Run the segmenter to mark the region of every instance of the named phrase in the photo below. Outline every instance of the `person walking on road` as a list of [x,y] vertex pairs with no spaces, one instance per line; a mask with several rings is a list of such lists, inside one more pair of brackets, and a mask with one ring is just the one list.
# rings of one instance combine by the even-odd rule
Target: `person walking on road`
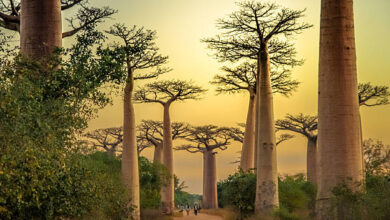
[[187,217],[189,215],[190,211],[190,207],[187,203],[186,207]]

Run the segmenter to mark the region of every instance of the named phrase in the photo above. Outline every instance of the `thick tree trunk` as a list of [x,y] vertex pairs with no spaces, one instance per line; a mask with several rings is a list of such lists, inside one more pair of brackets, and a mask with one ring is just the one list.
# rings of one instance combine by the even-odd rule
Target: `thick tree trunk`
[[276,144],[273,105],[273,99],[270,76],[270,64],[267,43],[261,44],[262,50],[259,61],[260,61],[260,72],[259,81],[257,89],[257,103],[258,113],[256,117],[256,120],[258,124],[256,145],[257,149],[257,179],[256,196],[255,209],[256,213],[263,213],[268,214],[279,205],[278,192],[277,160],[276,155]]
[[255,146],[255,95],[251,93],[250,95],[249,104],[246,123],[244,137],[242,148],[240,164],[241,169],[246,172],[247,171],[253,168],[254,168],[254,162],[255,154],[254,156]]
[[61,4],[59,0],[21,0],[21,16],[20,39],[21,53],[27,57],[34,60],[39,60],[50,57],[54,49],[62,46],[62,32],[61,9]]
[[122,167],[121,171],[122,173],[122,178],[127,190],[131,197],[131,201],[130,205],[136,206],[135,210],[132,214],[132,218],[137,220],[140,219],[140,211],[139,178],[138,159],[138,155],[136,141],[136,135],[135,116],[133,104],[132,99],[132,94],[134,86],[134,82],[131,70],[124,91],[124,109],[123,140]]
[[159,143],[155,146],[154,155],[153,162],[156,163],[162,163],[162,157],[163,143]]
[[172,137],[172,132],[170,116],[169,111],[170,103],[164,105],[163,131],[163,154],[162,159],[163,163],[167,168],[170,174],[170,178],[168,184],[162,188],[161,197],[162,195],[162,210],[164,214],[172,215],[174,210],[174,181],[173,160]]
[[203,174],[204,174],[203,178],[204,182],[203,191],[203,208],[208,209],[214,209],[218,208],[217,191],[216,169],[216,160],[215,153],[211,150],[205,150],[204,153],[204,161]]
[[317,143],[316,138],[308,138],[307,151],[307,177],[308,181],[316,185],[317,183]]
[[316,209],[317,219],[336,219],[341,216],[332,216],[329,211],[333,197],[332,189],[339,184],[344,183],[353,189],[360,190],[357,184],[363,180],[362,154],[361,143],[360,118],[358,98],[355,43],[354,30],[353,0],[322,0],[320,36],[319,86],[319,111],[318,158],[319,162],[317,202]]

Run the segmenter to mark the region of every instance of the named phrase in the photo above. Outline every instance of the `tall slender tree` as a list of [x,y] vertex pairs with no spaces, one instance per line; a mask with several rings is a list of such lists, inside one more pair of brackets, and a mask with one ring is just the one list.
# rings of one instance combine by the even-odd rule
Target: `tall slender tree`
[[216,169],[216,150],[226,150],[232,138],[230,128],[223,127],[219,127],[212,125],[208,125],[204,126],[197,126],[190,129],[190,135],[187,137],[185,139],[192,143],[186,144],[175,148],[175,150],[185,150],[191,153],[203,153],[203,208],[208,209],[214,209],[218,208],[217,190]]
[[308,181],[317,184],[317,137],[318,117],[316,116],[305,115],[301,114],[295,116],[287,114],[283,120],[281,119],[276,121],[276,129],[281,130],[286,130],[294,132],[302,135],[307,138],[307,156],[306,154],[307,162],[307,177]]
[[[124,95],[124,112],[123,130],[124,134],[123,141],[122,166],[122,176],[124,183],[127,187],[132,199],[131,204],[137,207],[132,214],[132,218],[140,219],[139,206],[139,182],[138,159],[136,139],[135,113],[133,103],[133,98],[134,82],[137,80],[142,80],[154,78],[169,70],[160,67],[167,62],[168,57],[160,55],[158,49],[155,44],[156,32],[135,26],[128,28],[120,24],[116,24],[106,33],[117,38],[122,42],[117,42],[105,49],[102,53],[115,57],[117,62],[123,65],[123,74],[122,78],[125,82]],[[136,70],[145,70],[147,69],[153,69],[152,72],[135,74]]]
[[195,85],[191,82],[176,80],[166,80],[164,81],[157,81],[148,84],[136,91],[134,98],[136,101],[146,103],[158,103],[162,105],[164,110],[163,123],[163,163],[169,171],[170,176],[170,180],[168,184],[162,188],[162,212],[172,216],[174,209],[174,182],[173,159],[172,136],[172,131],[170,115],[170,107],[173,102],[197,99],[206,91],[200,87]]
[[217,37],[203,40],[212,49],[217,51],[216,56],[222,61],[236,61],[243,58],[249,58],[257,60],[257,97],[256,130],[256,140],[255,145],[257,149],[257,184],[255,209],[256,213],[270,213],[273,209],[279,205],[278,194],[278,185],[275,140],[275,134],[273,110],[273,101],[270,72],[271,64],[296,65],[302,63],[295,59],[295,50],[291,42],[293,36],[312,26],[310,24],[298,22],[304,15],[305,10],[293,10],[281,7],[275,4],[269,3],[263,3],[252,1],[245,1],[237,3],[240,9],[228,16],[228,19],[221,19],[216,22],[219,29],[223,30],[223,33]]
[[338,219],[337,213],[328,211],[330,210],[333,196],[332,189],[339,184],[343,183],[355,190],[360,190],[359,183],[363,181],[363,173],[361,125],[359,107],[355,40],[353,0],[321,0],[320,46],[319,67],[318,131],[318,156],[319,168],[316,213],[318,219]]
[[[0,0],[0,27],[10,30],[20,32],[20,44],[22,54],[32,59],[37,60],[49,57],[55,48],[62,46],[62,38],[71,36],[84,29],[89,26],[93,26],[115,13],[116,11],[108,7],[99,8],[88,6],[87,0],[4,0]],[[66,19],[69,23],[71,30],[62,33],[62,23],[61,12],[79,6],[79,9],[75,16]]]
[[[240,166],[242,170],[247,171],[254,168],[255,154],[255,105],[257,66],[257,64],[253,62],[245,62],[234,68],[223,66],[222,70],[226,73],[214,76],[214,80],[210,82],[218,87],[216,90],[218,94],[225,93],[232,94],[244,92],[249,92],[249,104],[244,137],[241,154]],[[298,81],[291,79],[291,72],[285,69],[281,70],[277,70],[271,71],[271,84],[273,93],[279,93],[288,96],[298,87],[299,83]]]
[[[162,163],[163,138],[163,123],[159,121],[149,120],[143,120],[139,126],[138,124],[138,133],[137,138],[141,140],[145,140],[150,146],[154,146],[154,154],[153,163]],[[189,125],[185,123],[179,122],[172,122],[172,140],[180,138],[185,138],[188,134],[189,129]]]

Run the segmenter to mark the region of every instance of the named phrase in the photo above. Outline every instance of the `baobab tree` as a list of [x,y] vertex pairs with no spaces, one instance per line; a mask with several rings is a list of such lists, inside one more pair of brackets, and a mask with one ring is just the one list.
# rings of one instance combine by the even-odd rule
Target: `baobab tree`
[[147,84],[135,92],[134,98],[137,102],[144,103],[157,103],[162,105],[164,110],[163,119],[163,163],[168,169],[170,176],[170,180],[167,185],[162,188],[162,208],[163,212],[169,215],[173,214],[174,204],[174,183],[173,160],[172,135],[172,131],[170,115],[170,107],[173,102],[181,101],[198,99],[203,92],[207,91],[191,82],[176,80],[165,80],[163,81],[157,81]]
[[307,156],[306,154],[307,162],[307,180],[315,184],[317,183],[317,137],[318,117],[314,116],[299,114],[295,116],[287,114],[284,119],[280,119],[276,121],[276,130],[285,130],[294,132],[302,135],[307,138]]
[[[124,134],[123,139],[122,168],[122,176],[124,183],[130,193],[132,199],[131,203],[137,207],[132,217],[136,219],[140,219],[139,206],[139,184],[138,161],[136,138],[135,113],[134,114],[133,98],[134,82],[137,80],[142,80],[154,78],[168,71],[168,69],[160,67],[167,62],[168,57],[160,55],[158,49],[155,44],[156,32],[135,26],[128,28],[120,24],[116,24],[106,33],[117,38],[122,42],[117,42],[101,51],[108,56],[113,56],[117,62],[123,65],[123,74],[117,83],[125,81],[124,96],[124,113],[123,130]],[[135,74],[136,70],[147,70],[152,68],[151,72]]]
[[321,11],[320,38],[319,73],[318,126],[318,185],[316,209],[316,215],[318,219],[338,219],[337,212],[330,212],[334,196],[332,192],[333,188],[340,184],[345,184],[353,190],[361,190],[361,183],[364,177],[363,172],[362,137],[359,104],[357,75],[355,37],[353,5],[353,0],[321,0]]
[[[160,121],[148,120],[144,120],[137,126],[138,130],[137,140],[143,140],[149,144],[149,146],[154,146],[154,154],[153,163],[162,163],[163,138],[163,123]],[[172,140],[180,138],[184,138],[187,136],[189,129],[189,125],[185,123],[179,122],[172,122]]]
[[[115,13],[116,11],[108,7],[99,8],[88,6],[87,0],[4,0],[0,0],[0,27],[13,31],[20,32],[20,41],[21,53],[30,59],[39,60],[46,57],[50,57],[54,49],[62,46],[62,38],[69,37],[88,27],[94,26]],[[75,15],[66,19],[69,22],[70,30],[62,33],[62,20],[61,12],[78,6],[80,8]]]
[[190,129],[190,135],[184,139],[188,140],[191,143],[180,146],[174,149],[177,150],[185,150],[191,153],[203,153],[203,208],[208,209],[214,209],[218,208],[217,191],[216,168],[216,150],[226,150],[232,139],[231,132],[230,128],[223,127],[219,127],[212,125],[208,125],[204,126],[196,126]]
[[[254,168],[255,154],[255,111],[256,113],[255,104],[257,69],[257,64],[253,62],[245,62],[234,68],[224,66],[222,69],[225,73],[216,75],[211,83],[217,86],[216,90],[218,94],[224,93],[233,94],[237,93],[248,92],[249,96],[249,104],[244,137],[241,154],[240,166],[242,170],[247,171]],[[277,70],[271,71],[271,82],[272,92],[275,94],[280,94],[288,96],[298,87],[299,83],[298,81],[291,79],[291,71],[284,69],[282,70]]]
[[236,61],[245,58],[253,59],[257,61],[257,80],[256,127],[255,131],[256,140],[255,145],[257,150],[257,183],[255,212],[258,213],[262,212],[269,213],[279,205],[278,194],[278,183],[275,141],[275,132],[273,110],[273,99],[270,74],[271,64],[293,65],[302,64],[299,60],[295,59],[296,52],[291,42],[293,36],[312,26],[299,20],[304,16],[305,10],[293,10],[281,7],[275,4],[250,1],[245,1],[237,3],[240,9],[230,15],[225,19],[219,19],[216,26],[223,31],[218,37],[202,40],[207,43],[209,48],[216,50],[216,57],[221,61]]
[[[318,116],[303,115],[302,113],[297,115],[286,115],[284,119],[276,120],[276,128],[279,130],[286,130],[301,134],[307,138],[307,175],[308,181],[313,183],[317,183],[317,148],[318,126]],[[359,83],[358,88],[359,106],[364,106],[371,107],[389,104],[388,100],[390,93],[387,86],[379,86],[371,85],[371,83]]]
[[[122,145],[123,139],[123,127],[113,127],[109,128],[98,129],[85,133],[84,136],[89,139],[88,144],[95,148],[99,148],[105,151],[111,157],[119,156],[123,151]],[[137,148],[138,156],[146,148],[150,147],[150,143],[143,138],[137,137]]]
[[111,127],[113,128],[108,128],[98,129],[88,132],[84,134],[84,136],[92,141],[88,141],[93,147],[97,147],[102,149],[105,150],[110,157],[115,157],[121,146],[123,141],[123,128],[121,127]]

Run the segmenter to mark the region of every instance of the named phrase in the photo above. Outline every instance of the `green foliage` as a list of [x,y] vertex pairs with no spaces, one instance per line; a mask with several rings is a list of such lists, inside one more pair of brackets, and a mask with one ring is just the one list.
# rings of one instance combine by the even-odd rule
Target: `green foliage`
[[[280,208],[274,214],[282,219],[300,219],[301,215],[306,210],[314,211],[314,208],[316,196],[316,191],[315,186],[308,182],[306,180],[303,174],[300,174],[292,176],[286,176],[279,179],[279,194]],[[306,215],[310,213],[305,213]]]
[[368,175],[366,179],[366,185],[365,183],[366,190],[363,192],[359,191],[355,191],[351,189],[344,184],[341,184],[333,189],[333,192],[336,197],[334,201],[333,207],[337,212],[339,216],[343,219],[358,219],[356,220],[365,219],[372,219],[381,220],[390,219],[390,211],[388,207],[390,206],[390,179],[388,176],[372,175]]
[[222,181],[217,183],[218,193],[218,202],[220,207],[233,207],[239,211],[242,215],[246,215],[254,212],[254,208],[256,191],[256,176],[252,171],[248,172],[244,172],[241,170],[231,175],[226,179]]
[[[315,197],[316,191],[314,186],[305,180],[304,175],[301,174],[293,176],[286,176],[279,179],[279,192],[280,208],[273,214],[280,219],[299,219],[304,215],[306,216],[310,214],[308,210],[313,210],[314,208]],[[228,178],[218,183],[218,198],[219,206],[224,208],[231,207],[240,212],[241,218],[251,215],[254,211],[255,198],[256,192],[256,174],[252,171],[246,173],[241,170],[231,175]]]
[[[97,110],[103,107],[109,102],[109,97],[100,89],[106,82],[110,82],[115,75],[111,70],[102,66],[101,58],[94,48],[104,40],[103,36],[94,30],[88,30],[78,36],[78,41],[74,46],[66,50],[59,49],[48,62],[41,63],[29,61],[20,56],[11,59],[2,57],[0,68],[0,219],[52,219],[60,217],[69,218],[84,216],[92,210],[99,209],[101,201],[107,201],[106,194],[120,189],[113,185],[109,177],[99,170],[93,169],[85,162],[86,158],[80,153],[81,143],[76,140],[76,135],[86,127],[88,119],[92,118]],[[121,197],[116,197],[116,204],[119,205]]]
[[151,163],[148,159],[144,157],[139,158],[140,182],[140,205],[142,210],[146,208],[151,209],[156,209],[160,207],[161,202],[160,191],[162,186],[168,183],[169,179],[169,173],[167,169],[161,164]]
[[200,195],[195,194],[191,194],[183,190],[188,187],[186,185],[185,187],[185,182],[180,182],[179,178],[175,175],[174,178],[174,187],[175,191],[174,198],[175,204],[176,206],[180,206],[191,205],[191,206],[195,204],[195,203],[200,204],[202,200],[202,196]]

